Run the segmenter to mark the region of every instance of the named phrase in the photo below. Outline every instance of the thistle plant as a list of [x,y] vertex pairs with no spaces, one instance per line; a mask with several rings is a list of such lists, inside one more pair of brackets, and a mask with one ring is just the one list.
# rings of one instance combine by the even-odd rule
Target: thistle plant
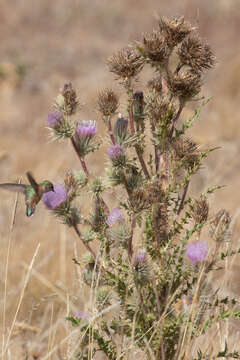
[[[62,183],[54,185],[54,191],[43,194],[43,201],[49,210],[68,226],[73,228],[86,250],[89,256],[82,259],[74,259],[74,266],[80,266],[85,283],[94,290],[95,300],[87,316],[82,309],[68,317],[73,326],[79,327],[80,340],[71,359],[90,359],[99,351],[104,352],[108,359],[134,359],[136,354],[145,359],[210,359],[215,357],[202,349],[194,355],[191,350],[199,337],[205,334],[219,322],[231,317],[240,318],[240,313],[236,309],[237,301],[233,299],[222,299],[208,281],[209,274],[222,267],[224,258],[239,253],[226,243],[230,235],[231,217],[225,209],[214,215],[209,208],[208,197],[222,186],[205,189],[195,197],[190,196],[189,187],[193,176],[200,171],[204,160],[215,148],[201,150],[200,146],[189,136],[189,129],[199,117],[200,110],[208,101],[200,94],[205,72],[214,66],[215,58],[209,45],[200,38],[191,24],[182,17],[171,20],[164,18],[159,20],[157,29],[143,35],[143,39],[124,48],[109,58],[107,62],[110,71],[122,86],[127,96],[124,114],[118,114],[120,99],[112,89],[103,89],[98,94],[97,108],[106,130],[106,165],[101,178],[95,176],[87,162],[88,153],[96,153],[102,144],[99,139],[97,121],[81,119],[77,94],[71,83],[64,85],[54,104],[54,110],[48,114],[47,123],[54,138],[70,141],[79,159],[82,171],[67,173]],[[89,194],[89,214],[80,212],[78,203],[84,193]],[[149,64],[152,69],[152,78],[141,82],[141,91],[137,85],[138,78]],[[187,120],[183,110],[193,101],[199,102],[191,118]],[[114,192],[117,205],[113,206],[106,195],[109,189]],[[222,357],[229,357],[228,350],[220,352]]]

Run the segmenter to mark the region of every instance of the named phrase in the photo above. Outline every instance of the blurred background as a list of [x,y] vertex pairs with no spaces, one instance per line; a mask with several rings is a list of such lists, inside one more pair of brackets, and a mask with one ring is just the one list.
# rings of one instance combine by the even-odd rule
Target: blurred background
[[[46,178],[54,182],[61,182],[67,169],[79,170],[81,166],[70,144],[50,141],[45,119],[56,95],[65,82],[71,81],[78,92],[82,108],[78,115],[80,119],[94,119],[100,121],[96,110],[97,92],[107,86],[112,86],[120,96],[122,91],[114,81],[113,75],[108,72],[105,61],[113,53],[130,42],[141,38],[141,34],[157,26],[156,16],[183,16],[199,29],[199,34],[209,42],[217,56],[217,66],[206,75],[203,95],[213,98],[201,113],[200,118],[191,130],[192,137],[204,147],[220,145],[220,149],[211,154],[192,187],[192,192],[198,193],[208,186],[222,184],[227,186],[211,197],[213,211],[224,207],[237,217],[240,199],[239,183],[240,165],[239,157],[240,117],[239,107],[240,95],[240,53],[239,45],[240,23],[240,0],[100,0],[60,0],[54,1],[0,0],[0,182],[13,182],[22,177],[22,182],[26,182],[25,173],[30,169],[38,180]],[[33,271],[17,316],[17,322],[11,335],[10,350],[12,358],[21,359],[20,355],[28,351],[29,359],[41,359],[48,346],[53,347],[68,334],[69,328],[64,319],[68,311],[84,310],[87,306],[85,291],[72,260],[76,253],[80,257],[83,250],[71,229],[67,229],[56,221],[40,203],[34,218],[26,218],[23,197],[18,202],[14,226],[11,231],[15,195],[11,193],[1,192],[0,211],[0,292],[1,310],[4,306],[4,284],[6,280],[6,259],[9,251],[9,259],[7,283],[7,301],[1,314],[6,313],[0,326],[6,337],[16,312],[27,269],[39,244]],[[91,173],[100,174],[105,161],[105,156],[103,151],[87,158]],[[231,283],[231,292],[238,293],[237,275],[234,271]],[[99,130],[103,135],[103,126],[99,123]],[[190,104],[191,109],[198,104]],[[121,112],[125,111],[124,103]]]

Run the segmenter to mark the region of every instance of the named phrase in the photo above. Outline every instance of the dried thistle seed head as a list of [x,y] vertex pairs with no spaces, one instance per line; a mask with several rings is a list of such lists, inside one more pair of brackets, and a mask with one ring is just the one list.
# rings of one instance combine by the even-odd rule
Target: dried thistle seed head
[[148,194],[144,188],[143,187],[139,189],[137,189],[132,193],[131,198],[130,206],[135,213],[137,213],[147,209],[151,207],[151,203],[150,203]]
[[172,120],[174,117],[176,110],[174,104],[170,102],[168,98],[164,97],[161,96],[157,94],[158,95],[150,95],[147,97],[146,106],[146,112],[148,115],[153,121],[156,126],[161,123],[170,124]]
[[106,218],[105,208],[103,202],[103,200],[98,197],[96,197],[94,201],[94,207],[93,212],[91,218],[91,223],[93,231],[97,231],[95,232],[101,231],[104,226],[105,226]]
[[153,32],[145,34],[143,40],[143,53],[146,58],[150,60],[150,61],[154,66],[154,63],[160,64],[164,64],[166,63],[168,59],[170,54],[170,50],[165,40],[165,39],[159,31],[153,30]]
[[153,204],[156,203],[160,203],[164,198],[164,194],[162,190],[161,185],[159,182],[159,179],[155,180],[146,184],[145,187],[146,194],[149,201],[149,203]]
[[213,237],[214,235],[215,240],[220,242],[221,241],[225,240],[229,237],[231,232],[229,230],[232,219],[232,217],[229,212],[224,209],[221,209],[215,216],[211,221],[211,225],[212,227],[210,232]]
[[[61,95],[64,100],[64,105],[62,110],[69,116],[75,113],[79,104],[79,101],[78,101],[75,89],[73,89],[71,82],[67,83],[66,83],[61,91]],[[58,101],[56,103],[58,106]],[[59,100],[61,99],[60,97]]]
[[177,160],[183,161],[182,162],[183,166],[188,169],[192,169],[195,165],[199,163],[200,159],[200,155],[199,151],[198,146],[192,139],[188,138],[186,138],[178,137],[172,144]]
[[158,93],[161,93],[162,89],[162,76],[158,75],[160,76],[157,76],[148,81],[147,86],[152,90],[153,90]]
[[182,42],[185,37],[190,34],[190,32],[194,29],[189,22],[185,21],[184,17],[179,17],[172,20],[171,20],[164,17],[159,20],[159,27],[160,31],[165,38],[166,42],[171,49],[172,49],[177,45]]
[[185,65],[189,66],[196,72],[200,72],[205,69],[209,69],[213,66],[215,61],[215,57],[209,45],[203,42],[199,37],[189,37],[183,41],[179,50],[178,51],[178,55],[180,59],[181,65]]
[[118,98],[116,94],[110,89],[105,89],[98,93],[98,107],[99,111],[104,115],[102,116],[109,116],[115,114],[116,111],[118,107]]
[[134,77],[140,72],[143,66],[144,61],[140,54],[133,48],[133,47],[129,46],[124,48],[112,56],[107,60],[107,62],[110,72],[112,72],[118,76],[120,78],[124,80],[127,79]]
[[202,83],[201,82],[201,78],[200,74],[192,72],[181,72],[183,73],[176,74],[170,79],[168,79],[168,86],[169,90],[174,97],[178,97],[182,100],[180,101],[185,101],[189,100],[193,98],[200,92]]
[[79,183],[77,179],[71,170],[70,170],[66,172],[64,180],[64,184],[66,189],[66,191],[69,195],[67,196],[70,198],[70,202],[76,196],[79,188]]
[[207,221],[208,218],[209,206],[207,199],[204,195],[203,197],[202,197],[194,202],[193,207],[193,218],[197,224],[199,224]]

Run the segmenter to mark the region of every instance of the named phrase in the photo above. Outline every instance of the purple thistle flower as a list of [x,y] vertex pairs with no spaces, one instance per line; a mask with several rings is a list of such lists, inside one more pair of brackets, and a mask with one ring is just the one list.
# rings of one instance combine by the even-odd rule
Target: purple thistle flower
[[114,160],[115,159],[119,158],[119,157],[123,156],[125,151],[124,150],[119,144],[115,144],[117,145],[114,145],[109,148],[108,147],[107,153],[110,158]]
[[79,137],[84,137],[82,138],[88,137],[92,137],[96,134],[97,130],[96,123],[95,121],[90,120],[88,121],[83,121],[77,126],[76,133]]
[[107,220],[106,221],[107,225],[111,227],[111,225],[112,227],[115,223],[120,222],[124,220],[124,216],[120,209],[118,208],[114,208],[110,213],[108,216]]
[[76,318],[85,320],[89,320],[89,316],[85,313],[80,311],[81,312],[77,312],[75,316],[76,316]]
[[48,112],[47,122],[49,127],[53,128],[60,124],[63,117],[63,116],[60,112],[56,111],[55,112],[49,113]]
[[62,202],[66,201],[67,197],[67,193],[64,185],[60,184],[55,184],[54,187],[54,191],[50,191],[43,194],[42,199],[42,200],[47,208],[52,210],[59,206]]
[[138,263],[142,263],[146,260],[147,256],[147,254],[145,250],[139,250],[137,255],[135,259],[135,264]]
[[202,262],[206,259],[208,252],[209,246],[208,248],[208,243],[205,241],[203,241],[197,240],[187,245],[187,248],[185,253],[193,263],[194,264],[196,264],[198,262]]

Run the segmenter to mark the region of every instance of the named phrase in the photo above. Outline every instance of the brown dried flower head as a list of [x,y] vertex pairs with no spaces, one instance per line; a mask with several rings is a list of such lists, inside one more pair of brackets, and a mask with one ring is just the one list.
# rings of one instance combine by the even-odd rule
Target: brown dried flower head
[[164,17],[159,20],[159,25],[160,31],[163,35],[169,47],[172,49],[178,44],[182,42],[185,37],[190,34],[190,32],[194,29],[189,22],[185,21],[184,17],[179,17],[172,20],[171,20]]
[[143,48],[144,56],[150,60],[150,62],[154,63],[163,64],[168,60],[170,54],[170,50],[164,38],[159,31],[153,31],[153,32],[145,34],[144,38],[143,39]]
[[149,88],[153,90],[158,93],[161,93],[162,89],[162,76],[158,75],[160,76],[157,76],[148,81],[147,85],[148,87]]
[[215,240],[218,241],[222,241],[229,237],[231,232],[229,230],[232,219],[232,218],[229,212],[224,209],[222,209],[218,211],[218,212],[214,217],[211,222],[212,228],[210,234],[211,232],[211,236],[214,236]]
[[64,101],[64,111],[65,111],[67,115],[71,115],[75,113],[79,104],[79,102],[77,98],[76,92],[73,88],[71,82],[65,84],[61,92],[62,97],[63,95]]
[[196,72],[200,72],[205,69],[209,69],[214,66],[215,61],[215,57],[209,45],[203,42],[200,38],[196,37],[189,37],[183,41],[178,53],[181,63],[181,65],[185,65],[189,66]]
[[178,97],[183,101],[185,101],[189,100],[193,98],[200,92],[201,88],[201,78],[199,74],[198,73],[190,72],[184,72],[182,73],[176,74],[170,79],[168,79],[168,87],[173,96]]
[[192,139],[188,138],[186,138],[178,137],[172,144],[177,159],[183,162],[183,166],[188,169],[190,168],[191,169],[199,163],[200,157],[198,146]]
[[164,121],[164,122],[169,124],[173,118],[176,110],[173,104],[173,103],[170,102],[168,98],[165,98],[159,95],[155,96],[154,94],[153,96],[149,95],[147,98],[147,102],[146,111],[148,115],[153,121],[156,126]]
[[141,70],[143,66],[144,61],[140,54],[131,46],[129,46],[124,48],[112,56],[107,60],[107,62],[110,72],[112,72],[118,76],[120,78],[125,79],[123,80],[128,79],[133,77],[137,75]]
[[151,207],[151,203],[149,202],[149,198],[148,193],[144,188],[140,188],[133,191],[133,192],[131,196],[131,201],[130,205],[135,213],[137,213],[143,210],[147,209]]
[[118,107],[118,98],[116,94],[110,89],[105,89],[98,93],[98,106],[99,110],[103,115],[107,117],[108,116],[114,115]]
[[195,202],[193,206],[193,217],[196,223],[199,224],[207,221],[208,217],[209,209],[209,205],[206,197],[204,196],[197,200],[195,200]]
[[69,194],[69,200],[71,201],[77,194],[79,187],[79,186],[78,182],[76,178],[71,170],[70,170],[66,172],[64,180],[64,183],[67,194]]

